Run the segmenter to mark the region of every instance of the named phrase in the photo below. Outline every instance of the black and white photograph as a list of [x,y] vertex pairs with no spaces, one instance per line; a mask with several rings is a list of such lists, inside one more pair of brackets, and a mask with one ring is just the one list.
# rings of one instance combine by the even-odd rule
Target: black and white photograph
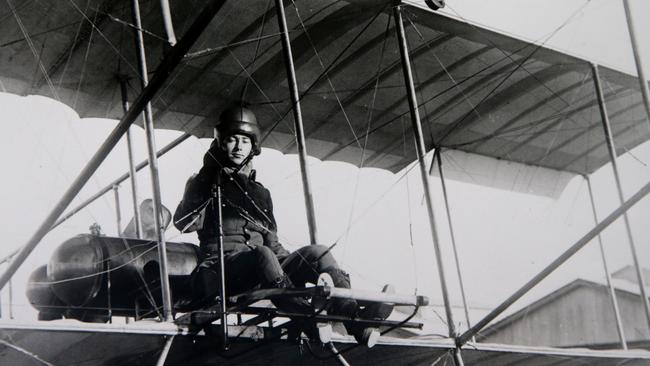
[[650,365],[650,0],[0,0],[0,324],[0,366],[224,365],[304,365],[515,366]]

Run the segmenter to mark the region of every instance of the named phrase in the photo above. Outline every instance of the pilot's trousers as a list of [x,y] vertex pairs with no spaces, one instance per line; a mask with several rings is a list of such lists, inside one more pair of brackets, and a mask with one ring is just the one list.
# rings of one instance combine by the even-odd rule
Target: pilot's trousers
[[[278,258],[268,247],[258,246],[253,249],[225,256],[225,272],[227,296],[244,292],[259,286],[263,288],[274,287],[288,277],[295,287],[302,287],[308,282],[315,284],[320,273],[326,272],[332,275],[336,287],[350,288],[349,277],[339,267],[328,247],[323,245],[311,245],[300,248],[284,258]],[[194,275],[194,291],[198,296],[214,298],[218,293],[219,275],[219,262],[217,257],[212,256],[205,259],[199,266]]]

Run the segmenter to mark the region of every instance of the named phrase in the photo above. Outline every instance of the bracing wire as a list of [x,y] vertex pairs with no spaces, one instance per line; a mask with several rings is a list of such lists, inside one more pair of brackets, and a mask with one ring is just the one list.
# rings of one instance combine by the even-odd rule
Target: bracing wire
[[[366,133],[364,139],[359,167],[357,171],[353,194],[352,205],[348,219],[348,223],[345,232],[345,237],[348,236],[352,226],[352,220],[354,215],[356,199],[358,192],[361,170],[364,166],[369,136],[367,132],[370,130],[374,110],[381,73],[381,65],[384,58],[386,45],[388,38],[388,33],[390,29],[391,18],[388,16],[384,38],[377,62],[375,81],[375,87],[372,96],[370,106],[368,110]],[[345,257],[346,250],[342,256]]]
[[319,64],[323,70],[324,75],[332,91],[343,116],[346,121],[351,132],[356,141],[359,148],[363,148],[360,143],[354,128],[341,101],[339,96],[320,55],[314,44],[314,43],[303,21],[298,8],[294,0],[291,0],[295,10],[297,17],[305,35],[310,44],[319,63]]
[[[32,38],[38,37],[59,31],[68,27],[70,27],[76,24],[81,23],[81,21],[75,21],[66,24],[31,34]],[[23,38],[16,39],[0,44],[0,48],[6,47],[15,44],[25,41],[27,39],[23,37]]]
[[[338,54],[332,61],[329,66],[322,71],[319,75],[299,96],[298,101],[301,101],[318,83],[326,74],[330,70],[336,65],[339,60],[347,51],[365,32],[374,21],[383,13],[384,9],[388,6],[389,2],[386,2],[385,6],[377,12],[353,38]],[[270,128],[267,133],[263,136],[261,140],[264,141],[268,136],[287,115],[292,111],[293,107],[290,107],[283,113],[281,118],[275,121]]]
[[[88,38],[88,41],[84,55],[81,72],[80,71],[79,79],[74,95],[72,106],[73,109],[76,109],[76,106],[81,88],[83,83],[86,70],[86,66],[89,58],[95,27],[92,27],[90,34]],[[96,21],[96,14],[94,19]]]
[[60,98],[48,73],[36,49],[32,39],[24,25],[18,13],[11,0],[5,0],[11,10],[12,13],[34,57],[37,61],[39,69],[43,75],[52,94],[57,101],[60,101]]
[[[265,11],[264,11],[259,32],[257,36],[257,40],[253,57],[253,59],[251,62],[250,67],[254,67],[255,63],[257,59],[262,39],[265,25],[266,25],[266,16],[270,7],[271,0],[267,0],[266,7]],[[246,99],[246,95],[248,87],[250,80],[251,79],[247,78],[243,87],[240,100],[243,101]]]
[[96,30],[99,35],[108,45],[121,60],[137,75],[139,74],[136,68],[121,54],[119,50],[107,37],[88,16],[85,12],[83,12],[73,0],[67,0],[77,12],[90,24],[92,28]]
[[[15,19],[26,41],[36,60],[37,60],[38,66],[52,94],[56,100],[60,102],[60,98],[55,88],[51,78],[43,63],[41,58],[36,50],[35,46],[32,39],[22,21],[13,4],[10,0],[5,0],[10,8]],[[79,139],[75,135],[75,138]]]
[[[411,25],[411,28],[414,29],[422,43],[427,47],[454,86],[458,90],[462,97],[470,107],[473,112],[480,118],[482,117],[476,107],[464,92],[458,85],[455,79],[436,54],[435,50],[431,48],[430,44],[426,41],[423,35],[415,24],[412,20],[408,13],[405,13],[407,19]],[[414,70],[417,78],[417,72],[418,68],[414,66]],[[494,123],[494,122],[490,115],[490,121]],[[426,105],[424,105],[425,111],[426,109]],[[428,116],[429,118],[428,113],[424,113]]]
[[[466,77],[457,83],[457,85],[460,85],[471,80],[475,77],[481,74],[507,58],[508,57],[504,57],[491,64],[486,66],[480,69]],[[408,110],[378,125],[372,129],[367,133],[369,135],[374,133],[393,123],[401,118],[406,115],[410,113]],[[457,87],[453,85],[437,93],[425,100],[418,104],[418,108],[428,103],[445,94],[451,90]],[[353,140],[343,144],[343,148],[350,145],[355,142]],[[521,47],[517,52],[528,47],[528,45]]]
[[260,140],[264,141],[270,134],[280,121],[284,121],[287,128],[295,134],[293,127],[283,118],[287,115],[282,116],[266,93],[263,89],[257,82],[247,69],[241,62],[237,56],[229,49],[227,49],[229,54],[236,62],[247,76],[247,80],[250,80],[257,89],[267,101],[270,106],[274,112],[279,118],[276,123],[271,126]]
[[[540,162],[544,161],[548,157],[552,151],[554,146],[558,139],[562,130],[562,126],[567,120],[567,118],[563,118],[558,129],[556,130],[554,135],[551,141],[546,148],[545,152],[543,156],[539,161]],[[585,82],[587,79],[589,74],[586,73],[583,78],[580,86],[572,95],[568,105],[572,105],[579,92],[584,86]]]
[[[415,248],[413,235],[412,212],[411,199],[410,184],[408,174],[406,175],[405,188],[408,215],[409,231],[409,240],[411,247],[411,251],[413,266],[414,288],[414,293],[417,293],[419,287],[418,280],[418,272],[417,265],[416,252]],[[406,128],[404,119],[402,119],[402,143],[405,156],[406,154]]]
[[[577,9],[559,26],[548,35],[542,45],[544,44],[558,32],[572,22],[577,15],[581,13],[584,9],[592,0],[586,0],[584,4]],[[534,75],[533,75],[525,66],[521,68],[532,77],[534,78],[546,89],[554,96],[563,102],[567,105],[571,104],[565,100],[553,90],[545,83],[540,80]],[[447,7],[451,10],[462,20],[468,24],[475,29],[479,29],[469,21],[462,17],[454,8],[447,4]],[[501,49],[493,42],[487,37],[484,38],[494,47],[509,58],[514,62],[509,54]]]
[[2,344],[7,347],[19,352],[27,356],[32,359],[37,361],[42,364],[48,366],[54,366],[53,364],[44,360],[37,355],[21,347],[7,341],[0,339],[0,344]]
[[160,36],[149,30],[142,27],[138,27],[130,22],[121,19],[107,12],[103,12],[97,8],[92,9],[97,13],[105,15],[112,21],[125,26],[139,32],[141,32],[152,37],[153,38],[166,43],[169,41],[164,37]]

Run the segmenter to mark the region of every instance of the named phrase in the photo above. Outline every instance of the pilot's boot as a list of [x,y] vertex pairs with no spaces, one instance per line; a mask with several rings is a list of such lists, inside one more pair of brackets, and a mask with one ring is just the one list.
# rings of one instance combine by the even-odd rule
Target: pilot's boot
[[[271,298],[271,302],[280,310],[290,313],[307,314],[311,314],[313,311],[311,304],[304,297],[296,296],[292,297],[286,296]],[[283,289],[288,288],[293,288],[295,287],[289,277],[285,273],[284,275],[275,280],[270,287]]]
[[[329,313],[333,315],[338,315],[353,318],[357,316],[358,304],[356,300],[352,299],[335,298],[333,299],[329,308]],[[338,288],[345,288],[349,289],[351,287],[349,274],[338,268],[335,268],[324,271],[331,276],[334,286]]]
[[[330,313],[334,315],[342,315],[353,319],[358,318],[369,320],[384,320],[390,316],[394,306],[387,303],[373,303],[361,308],[355,299],[343,299],[337,298],[332,301]],[[378,328],[374,327],[368,327],[358,324],[353,321],[343,322],[348,334],[352,335],[359,344],[367,346],[369,348],[375,345],[380,335]],[[349,275],[341,269],[335,269],[326,271],[332,277],[335,287],[344,288],[350,288],[350,282]],[[392,285],[385,285],[382,292],[390,293],[394,292]]]
[[[287,295],[282,297],[271,298],[271,301],[277,309],[288,313],[301,314],[313,314],[313,307],[306,298],[299,296],[288,297]],[[299,339],[301,331],[311,340],[318,340],[319,338],[317,325],[312,321],[295,317],[290,317],[293,324],[289,329],[288,339]],[[271,286],[275,288],[293,288],[295,287],[289,277],[285,274],[274,281]]]

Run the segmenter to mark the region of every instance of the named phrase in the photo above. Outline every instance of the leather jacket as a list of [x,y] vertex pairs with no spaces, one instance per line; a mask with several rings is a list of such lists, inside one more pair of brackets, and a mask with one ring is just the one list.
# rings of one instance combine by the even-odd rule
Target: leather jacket
[[[277,227],[273,214],[273,207],[270,192],[260,183],[254,180],[255,175],[249,164],[240,169],[225,164],[226,160],[218,150],[211,147],[204,160],[204,165],[199,172],[188,180],[183,198],[174,215],[174,225],[183,232],[197,230],[201,248],[205,255],[210,256],[216,254],[218,237],[218,211],[216,195],[217,174],[222,175],[220,180],[222,203],[224,255],[228,255],[253,249],[257,246],[267,246],[281,259],[290,253],[278,242]],[[216,157],[216,164],[210,162]],[[210,154],[213,159],[207,159]],[[193,220],[195,225],[189,225]]]

